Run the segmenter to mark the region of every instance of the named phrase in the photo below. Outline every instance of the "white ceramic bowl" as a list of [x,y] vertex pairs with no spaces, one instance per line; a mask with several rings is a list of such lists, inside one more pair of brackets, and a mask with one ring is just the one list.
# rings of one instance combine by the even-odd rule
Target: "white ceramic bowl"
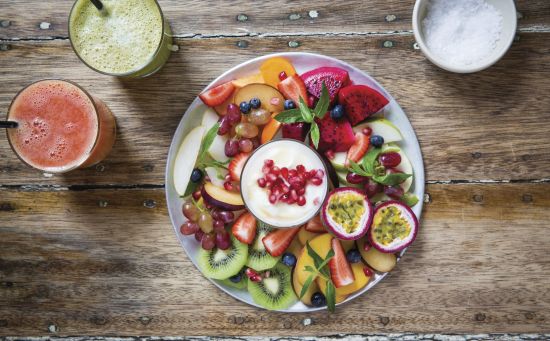
[[[403,141],[399,143],[402,150],[408,155],[414,170],[413,193],[420,197],[420,202],[412,208],[419,220],[422,211],[425,179],[423,161],[419,144],[414,131],[405,113],[389,93],[378,83],[366,73],[348,64],[336,59],[322,55],[307,53],[281,53],[259,57],[243,63],[228,70],[205,88],[210,88],[222,83],[258,72],[260,65],[266,60],[275,56],[282,56],[291,61],[299,74],[321,66],[333,66],[342,68],[348,71],[351,79],[357,84],[365,84],[381,92],[390,102],[385,109],[385,117],[399,128],[403,136]],[[175,190],[173,178],[173,169],[177,151],[185,136],[196,126],[200,124],[205,107],[201,100],[197,97],[191,104],[182,118],[173,138],[168,155],[165,182],[168,211],[177,237],[189,258],[197,268],[196,271],[200,271],[197,265],[197,257],[200,246],[195,240],[193,236],[183,236],[179,231],[180,226],[186,221],[181,210],[183,201]],[[214,280],[210,280],[219,288],[236,299],[251,305],[262,308],[254,302],[248,292],[227,287]],[[350,301],[363,294],[383,279],[388,273],[375,273],[374,277],[365,288],[349,296],[342,304]],[[327,309],[310,307],[298,302],[282,312],[306,312]],[[406,249],[399,254],[398,260],[405,253]],[[204,290],[203,286],[196,290]]]
[[450,64],[449,62],[435,55],[430,51],[425,42],[422,23],[427,14],[427,10],[430,0],[417,0],[414,7],[412,20],[414,36],[421,50],[430,61],[441,68],[452,72],[461,73],[471,73],[483,70],[491,66],[503,57],[510,47],[515,37],[517,25],[517,15],[514,0],[485,0],[490,4],[494,6],[501,14],[503,19],[501,36],[495,48],[487,57],[469,65],[459,66]]

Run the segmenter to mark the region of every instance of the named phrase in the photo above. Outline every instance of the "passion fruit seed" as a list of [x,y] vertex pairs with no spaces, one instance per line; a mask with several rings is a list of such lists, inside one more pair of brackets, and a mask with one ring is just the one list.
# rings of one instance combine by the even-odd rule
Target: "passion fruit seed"
[[328,207],[328,213],[336,223],[342,227],[347,233],[353,233],[359,225],[359,221],[365,212],[364,202],[362,197],[358,194],[353,192],[349,192],[331,197]]
[[391,206],[381,209],[380,214],[375,214],[373,226],[376,226],[373,230],[375,239],[380,243],[386,246],[390,244],[396,239],[404,239],[411,233],[411,227],[408,221],[402,217],[398,208]]

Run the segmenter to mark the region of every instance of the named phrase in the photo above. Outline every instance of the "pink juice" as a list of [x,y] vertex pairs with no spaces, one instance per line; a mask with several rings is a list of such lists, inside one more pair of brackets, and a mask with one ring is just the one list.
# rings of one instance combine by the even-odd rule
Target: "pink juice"
[[60,173],[79,168],[87,167],[99,162],[109,153],[115,140],[116,130],[115,120],[111,112],[103,102],[89,95],[77,85],[69,82],[58,80],[44,80],[32,84],[20,92],[13,101],[10,107],[8,115],[9,120],[18,122],[18,127],[14,129],[8,129],[8,135],[11,146],[16,153],[24,162],[33,167],[47,172]]

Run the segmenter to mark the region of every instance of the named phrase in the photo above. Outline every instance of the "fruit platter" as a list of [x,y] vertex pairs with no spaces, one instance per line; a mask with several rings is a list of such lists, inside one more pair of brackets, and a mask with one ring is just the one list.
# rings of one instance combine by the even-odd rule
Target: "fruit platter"
[[350,65],[330,57],[307,53],[283,53],[256,58],[231,69],[212,82],[192,103],[180,122],[169,151],[166,174],[166,195],[170,217],[179,241],[198,271],[229,295],[254,306],[277,311],[300,312],[324,309],[334,311],[339,304],[350,301],[369,290],[395,268],[399,260],[417,236],[424,192],[424,170],[419,145],[412,127],[400,106],[371,76]]

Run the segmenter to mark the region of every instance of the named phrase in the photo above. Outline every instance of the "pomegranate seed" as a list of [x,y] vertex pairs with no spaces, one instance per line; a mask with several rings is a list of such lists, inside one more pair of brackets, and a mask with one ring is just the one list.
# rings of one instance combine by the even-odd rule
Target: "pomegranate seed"
[[275,106],[279,105],[280,103],[280,99],[277,97],[273,97],[272,99],[271,97],[270,104],[271,104]]
[[264,188],[266,185],[266,179],[262,178],[258,179],[258,185],[262,188]]
[[333,150],[328,150],[325,152],[325,156],[330,160],[333,160],[335,156],[335,154]]
[[258,276],[252,276],[254,277],[250,278],[251,281],[256,282],[260,282],[262,280],[261,276],[257,275]]
[[272,182],[270,181],[266,181],[266,186],[267,188],[271,188],[272,186]]
[[324,177],[325,173],[323,170],[319,169],[319,171],[318,169],[315,177],[317,177],[321,179]]
[[280,81],[283,81],[288,77],[285,71],[281,71],[283,72],[279,73],[278,77]]
[[316,170],[310,170],[308,173],[308,178],[312,178],[316,176],[317,172]]
[[281,194],[281,189],[279,187],[275,187],[272,192],[272,196],[273,195],[277,198],[279,198],[280,197],[282,193]]
[[231,182],[230,181],[226,181],[225,183],[224,181],[224,189],[228,191],[232,191],[233,190],[233,186]]
[[225,180],[228,181],[232,180],[231,179],[231,175],[229,174],[228,174],[225,176]]
[[364,246],[363,247],[364,251],[369,251],[371,248],[372,247],[370,243],[369,242],[365,242]]
[[296,200],[298,199],[298,195],[296,191],[297,190],[292,189],[294,190],[291,190],[290,195],[291,199]]
[[370,136],[372,133],[372,129],[370,127],[366,127],[362,129],[362,133],[367,136]]
[[297,194],[300,195],[304,195],[306,190],[304,189],[306,188],[300,188],[296,190]]
[[265,165],[262,168],[262,173],[264,174],[268,174],[270,172],[271,168]]
[[201,197],[202,195],[200,190],[198,190],[194,192],[193,195],[192,194],[194,200],[198,201]]
[[273,194],[272,193],[269,197],[269,201],[271,204],[275,204],[277,201],[277,196],[276,196]]
[[370,268],[365,266],[363,269],[364,274],[368,277],[372,277],[373,276],[373,272]]
[[289,172],[289,177],[293,177],[297,176],[298,173],[297,172],[295,169],[290,169]]
[[302,188],[304,187],[304,183],[303,180],[298,177],[294,177],[289,179],[289,183],[292,188],[296,190],[297,189]]
[[273,168],[274,162],[274,161],[270,159],[266,159],[264,162],[264,166],[265,165],[271,168],[272,166]]
[[[281,190],[283,193],[287,193],[291,190],[290,189],[287,185],[283,184],[281,186]],[[305,190],[304,191],[305,193]]]
[[272,173],[268,173],[267,175],[266,173],[266,179],[271,182],[274,182],[277,178],[277,176],[276,175]]
[[296,201],[296,200],[290,197],[290,199],[289,197],[286,203],[289,205],[291,205],[295,203]]
[[322,184],[323,180],[319,178],[315,177],[315,178],[310,179],[310,181],[313,185],[318,186]]
[[312,96],[309,96],[308,99],[308,106],[312,108],[315,106],[316,98]]
[[280,173],[280,171],[279,167],[275,166],[271,169],[271,173],[275,175],[279,175]]
[[297,204],[300,206],[304,206],[306,204],[306,200],[304,196],[299,196],[297,200]]
[[314,198],[313,203],[314,205],[318,205],[320,204],[320,200],[317,196],[316,198]]
[[246,276],[251,280],[255,282],[261,280],[261,277],[257,272],[250,268],[247,268],[245,271]]
[[288,179],[289,173],[289,172],[288,168],[285,167],[281,168],[280,173],[280,174],[284,179]]
[[302,174],[306,171],[304,166],[300,164],[296,166],[296,171],[297,169],[298,174]]

